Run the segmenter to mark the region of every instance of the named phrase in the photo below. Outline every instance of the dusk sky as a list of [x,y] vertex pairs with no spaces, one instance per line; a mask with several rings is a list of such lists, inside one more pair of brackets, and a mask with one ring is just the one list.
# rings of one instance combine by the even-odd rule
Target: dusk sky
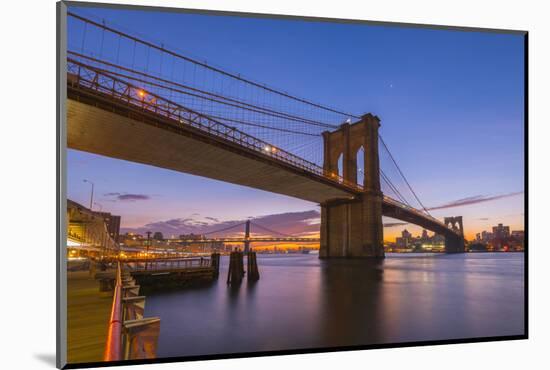
[[[467,238],[500,222],[514,229],[523,229],[524,153],[524,92],[523,37],[519,35],[438,30],[295,20],[278,20],[89,8],[70,8],[81,15],[105,20],[110,25],[177,49],[214,65],[306,98],[357,114],[371,112],[381,118],[381,134],[424,204],[435,217],[463,215]],[[148,224],[177,220],[212,224],[278,214],[301,212],[309,224],[315,221],[318,205],[288,197],[176,172],[68,149],[68,198],[89,206],[90,186],[83,179],[95,182],[95,208],[121,215],[123,227],[137,229]],[[418,227],[407,225],[385,229],[385,239],[391,239],[405,227],[414,234],[421,232]],[[283,222],[281,231],[289,232],[291,226]]]

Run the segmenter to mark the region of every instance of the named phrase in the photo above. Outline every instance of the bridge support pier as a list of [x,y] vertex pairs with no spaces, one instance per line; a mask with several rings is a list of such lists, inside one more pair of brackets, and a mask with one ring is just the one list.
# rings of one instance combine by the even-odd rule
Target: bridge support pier
[[450,235],[445,237],[445,253],[464,253],[465,251],[464,238],[462,237],[454,236],[450,236]]
[[347,202],[334,202],[321,205],[321,227],[320,258],[353,258],[376,257],[384,257],[382,224],[381,220],[382,212],[382,195],[365,195],[360,199]]
[[379,176],[378,131],[380,125],[378,117],[367,114],[358,122],[351,125],[346,123],[336,131],[323,133],[324,141],[324,169],[328,176],[332,176],[338,173],[338,158],[343,155],[343,181],[357,183],[357,154],[360,149],[364,148],[364,177],[363,182],[364,192],[353,200],[339,200],[331,201],[321,204],[321,231],[320,258],[342,257],[347,258],[378,257],[384,257],[383,242],[382,211],[382,195]]

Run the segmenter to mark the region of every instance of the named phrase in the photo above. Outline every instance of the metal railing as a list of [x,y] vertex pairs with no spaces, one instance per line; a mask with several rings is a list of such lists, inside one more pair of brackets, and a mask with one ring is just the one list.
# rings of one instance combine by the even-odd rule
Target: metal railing
[[122,286],[121,267],[120,262],[117,262],[117,268],[113,299],[106,343],[104,354],[104,361],[117,361],[122,360],[122,324],[123,326],[122,317]]
[[140,288],[132,277],[127,271],[123,271],[123,264],[117,261],[117,268],[111,312],[104,352],[103,361],[116,361],[134,359],[155,358],[157,345],[160,330],[160,318],[156,317],[144,318],[145,297],[139,295]]
[[237,129],[198,112],[192,110],[128,82],[115,77],[107,70],[88,65],[72,58],[68,58],[68,84],[75,88],[85,88],[111,97],[130,106],[159,115],[179,125],[183,125],[197,129],[203,132],[242,146],[268,158],[276,159],[286,164],[308,172],[349,188],[354,191],[362,191],[362,186],[353,182],[347,181],[339,174],[327,172],[320,166],[275,146],[265,141],[247,134]]

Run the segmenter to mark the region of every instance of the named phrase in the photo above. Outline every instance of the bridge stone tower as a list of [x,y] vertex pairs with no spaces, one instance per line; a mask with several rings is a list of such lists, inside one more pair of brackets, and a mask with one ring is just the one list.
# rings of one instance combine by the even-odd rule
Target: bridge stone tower
[[337,131],[323,133],[324,143],[324,171],[327,176],[337,176],[339,172],[338,163],[342,155],[342,163],[343,181],[357,183],[357,154],[361,147],[364,149],[364,191],[360,196],[350,200],[341,200],[327,201],[321,205],[321,229],[320,258],[345,257],[350,258],[373,257],[384,257],[383,245],[382,204],[383,197],[380,186],[378,144],[378,131],[380,124],[379,118],[370,114],[363,115],[360,121],[353,124],[343,123]]
[[449,234],[445,235],[445,249],[446,253],[463,253],[465,249],[464,242],[464,232],[463,225],[462,216],[457,216],[453,217],[445,217],[444,220],[445,225],[451,229],[459,232],[460,236],[453,234]]

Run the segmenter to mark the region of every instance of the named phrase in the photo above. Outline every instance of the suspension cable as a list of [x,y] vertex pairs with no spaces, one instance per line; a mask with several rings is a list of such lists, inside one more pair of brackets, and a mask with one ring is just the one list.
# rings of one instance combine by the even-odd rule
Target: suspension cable
[[386,182],[390,188],[396,195],[399,199],[401,201],[405,204],[409,206],[411,206],[409,202],[406,199],[399,191],[397,188],[391,181],[387,176],[381,169],[381,176],[384,182]]
[[208,232],[204,233],[201,234],[204,235],[208,235],[225,231],[244,225],[247,222],[245,222],[238,224],[234,225],[224,228]]
[[231,122],[254,127],[263,128],[276,131],[285,132],[289,133],[302,135],[316,137],[321,137],[321,134],[313,134],[301,131],[286,129],[275,127],[268,126],[250,122],[236,119],[228,118],[211,114],[208,114],[208,116],[217,119],[228,122]]
[[75,18],[118,35],[173,56],[187,61],[194,64],[221,74],[265,90],[314,107],[349,117],[360,118],[360,117],[330,108],[284,92],[244,78],[240,76],[209,65],[205,63],[183,55],[150,42],[138,38],[126,33],[81,16],[71,12],[67,12],[67,15]]
[[389,155],[392,161],[398,170],[413,195],[418,202],[426,213],[431,216],[431,215],[423,204],[420,200],[417,195],[412,188],[410,184],[404,175],[396,161],[393,156],[388,147],[380,135],[379,134],[379,138]]
[[[274,117],[327,128],[333,128],[336,126],[323,122],[317,121],[283,112],[281,112],[242,101],[206,91],[182,84],[171,81],[136,70],[127,68],[119,65],[88,56],[69,50],[68,53],[80,58],[86,59],[97,63],[102,64],[134,74],[176,86],[199,93],[195,94],[159,84],[121,73],[96,67],[101,71],[143,83],[149,84],[160,88],[176,92],[217,103]],[[222,101],[198,94],[208,95],[220,99],[227,100],[228,102]],[[237,103],[236,104],[228,103],[229,102]],[[247,106],[251,108],[243,107]]]
[[255,226],[260,228],[271,233],[281,235],[287,237],[297,237],[294,235],[292,235],[276,231],[268,228],[264,226],[263,226],[251,221],[251,224],[255,225]]

